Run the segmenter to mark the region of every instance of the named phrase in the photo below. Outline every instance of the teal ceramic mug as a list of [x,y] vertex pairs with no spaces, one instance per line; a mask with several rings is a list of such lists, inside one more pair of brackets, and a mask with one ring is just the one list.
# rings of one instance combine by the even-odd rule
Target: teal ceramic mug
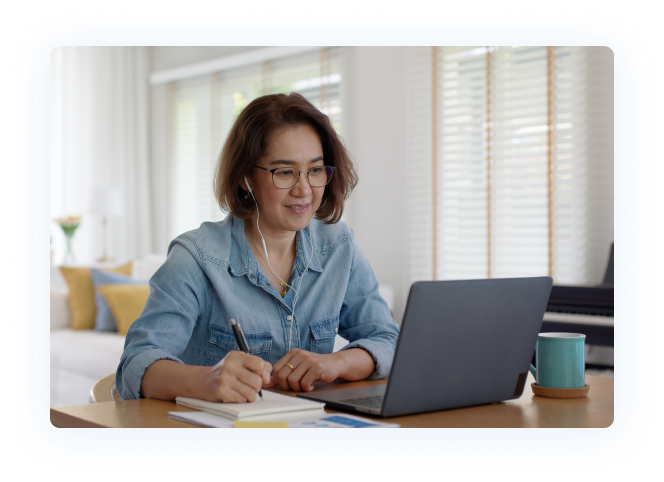
[[552,388],[583,388],[585,384],[585,335],[570,333],[539,333],[536,348],[536,369],[531,363],[530,370],[536,380],[537,386]]

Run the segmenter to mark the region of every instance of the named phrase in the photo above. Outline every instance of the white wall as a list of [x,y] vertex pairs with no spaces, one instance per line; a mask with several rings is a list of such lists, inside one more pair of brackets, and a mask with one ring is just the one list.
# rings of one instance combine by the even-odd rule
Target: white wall
[[210,46],[206,47],[192,46],[159,46],[157,47],[151,47],[151,68],[153,72],[169,69],[211,60],[230,55],[237,54],[265,47],[247,46]]
[[359,182],[349,201],[344,220],[354,229],[357,240],[368,259],[380,284],[390,285],[395,291],[394,319],[401,324],[408,288],[407,284],[406,245],[406,97],[407,47],[353,47],[344,49],[344,67],[342,76],[343,100],[342,108],[344,140],[358,169]]

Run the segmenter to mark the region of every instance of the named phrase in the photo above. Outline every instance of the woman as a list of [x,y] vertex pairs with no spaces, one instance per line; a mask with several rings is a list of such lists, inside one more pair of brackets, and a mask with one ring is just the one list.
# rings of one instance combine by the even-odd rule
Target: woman
[[[241,113],[232,128],[219,159],[215,176],[215,194],[221,208],[231,213],[223,222],[202,224],[199,229],[182,234],[170,243],[167,260],[150,281],[151,293],[142,314],[130,327],[116,377],[117,390],[124,400],[144,397],[171,400],[179,396],[226,402],[253,402],[261,388],[280,387],[285,390],[311,391],[314,381],[377,379],[389,375],[399,330],[378,290],[378,282],[346,223],[339,222],[344,203],[357,181],[353,164],[325,115],[297,93],[262,96],[249,104]],[[229,319],[238,320],[250,346],[248,355],[238,351]],[[336,333],[351,341],[345,348],[332,354]]]

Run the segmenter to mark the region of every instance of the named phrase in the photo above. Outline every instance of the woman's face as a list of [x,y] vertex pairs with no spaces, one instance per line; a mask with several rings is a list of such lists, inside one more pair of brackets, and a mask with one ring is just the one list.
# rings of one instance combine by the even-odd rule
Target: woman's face
[[[291,189],[281,189],[274,186],[271,173],[254,167],[248,179],[260,211],[260,228],[275,235],[284,231],[300,231],[306,227],[320,206],[325,187],[311,187],[307,180],[306,173],[301,173],[297,182]],[[309,125],[289,127],[276,132],[268,146],[266,153],[256,164],[269,170],[282,167],[291,167],[301,170],[307,170],[324,165],[322,144],[316,131]]]

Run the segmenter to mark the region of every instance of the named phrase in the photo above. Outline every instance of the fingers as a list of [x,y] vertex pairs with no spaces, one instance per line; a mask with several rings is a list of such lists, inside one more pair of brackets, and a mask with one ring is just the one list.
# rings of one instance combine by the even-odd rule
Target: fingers
[[269,388],[273,388],[278,386],[278,384],[275,378],[271,376],[270,375],[269,380],[266,384],[265,381],[262,386],[262,388],[269,389]]
[[300,380],[300,384],[303,391],[309,391],[313,390],[313,381],[324,379],[324,374],[321,366],[315,365],[310,367]]
[[292,350],[291,350],[282,357],[273,367],[273,373],[275,374],[281,371],[282,368],[284,368],[291,358],[295,356],[300,350],[298,349],[294,349]]
[[328,382],[335,380],[339,374],[338,361],[331,354],[325,355],[317,354],[299,349],[294,349],[289,352],[276,363],[273,368],[273,372],[274,386],[278,385],[282,390],[309,391],[313,390],[313,382],[317,380],[322,380]]
[[249,370],[258,375],[262,376],[265,369],[265,361],[259,357],[241,352],[238,351],[239,359],[242,365]]
[[262,378],[262,388],[273,388],[279,385],[278,384],[271,374],[272,370],[272,365],[266,361],[264,367],[265,369]]
[[295,367],[295,358],[301,350],[295,349],[290,351],[275,364],[273,368],[273,378],[282,390],[291,390],[291,387],[288,381],[288,378],[291,374],[293,370],[285,364],[289,363]]
[[268,362],[264,362],[264,370],[262,375],[263,383],[266,384],[270,383],[271,379],[271,377],[272,365]]
[[224,364],[220,366],[219,381],[219,395],[222,401],[242,403],[247,401],[252,402],[256,399],[257,393],[262,387],[264,380],[269,380],[269,373],[271,365],[258,357],[237,351],[228,354],[225,358]]
[[255,401],[257,394],[244,384],[239,384],[233,387],[227,386],[221,391],[220,397],[222,402],[229,403],[242,403],[251,402]]
[[299,364],[295,370],[292,370],[288,367],[282,370],[288,370],[289,372],[286,377],[287,382],[291,389],[295,391],[302,391],[300,380],[308,370],[308,364],[306,360]]
[[220,371],[218,392],[223,401],[231,401],[239,403],[256,400],[257,392],[262,388],[272,388],[279,386],[282,390],[305,391],[313,391],[313,383],[318,380],[329,382],[337,378],[339,374],[338,360],[330,355],[321,355],[299,349],[292,349],[273,366],[260,358],[237,351],[231,352],[217,367]]

